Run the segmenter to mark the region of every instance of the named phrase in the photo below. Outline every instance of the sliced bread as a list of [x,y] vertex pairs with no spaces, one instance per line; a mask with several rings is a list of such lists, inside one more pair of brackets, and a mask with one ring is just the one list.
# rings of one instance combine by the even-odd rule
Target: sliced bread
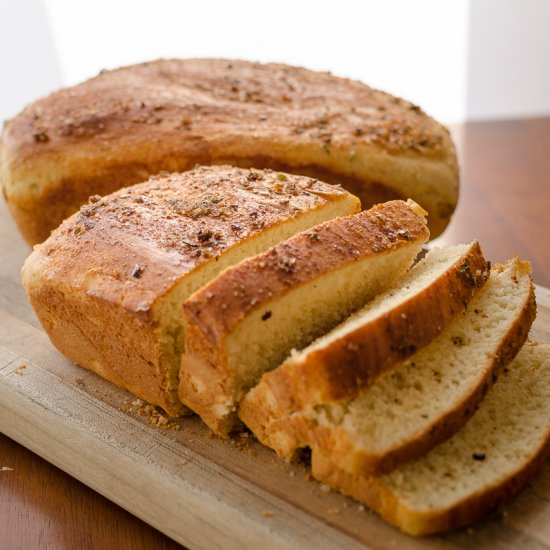
[[202,167],[186,173],[155,178],[105,197],[92,197],[90,203],[69,219],[29,256],[22,271],[23,282],[34,310],[54,345],[71,359],[174,415],[185,410],[177,398],[178,374],[184,334],[181,305],[188,296],[228,266],[267,249],[274,244],[325,220],[359,211],[359,200],[340,188],[308,178],[272,172],[224,167]]
[[424,535],[452,530],[481,519],[520,491],[543,463],[550,450],[550,346],[528,342],[500,376],[473,417],[457,434],[422,457],[401,467],[387,475],[375,477],[354,476],[339,469],[320,450],[314,449],[312,453],[313,476],[320,481],[365,503],[388,521],[411,535]]
[[285,451],[282,445],[269,440],[269,424],[306,407],[353,397],[363,388],[372,383],[379,375],[433,340],[465,305],[486,280],[489,270],[478,243],[474,242],[469,245],[461,245],[432,250],[394,286],[376,298],[333,330],[299,352],[294,351],[282,365],[263,376],[259,384],[250,391],[241,402],[239,414],[244,423],[265,443],[276,448],[278,452],[286,456],[291,450]]
[[225,435],[240,425],[236,412],[238,404],[245,393],[258,382],[261,375],[280,364],[293,347],[303,347],[335,325],[374,296],[389,286],[410,267],[429,235],[423,212],[414,202],[391,201],[349,217],[332,220],[277,245],[266,252],[225,271],[212,282],[195,293],[184,304],[187,338],[180,373],[179,399],[193,410],[218,434]]
[[513,359],[525,341],[536,312],[535,298],[530,275],[530,264],[515,258],[503,266],[495,266],[488,281],[471,300],[466,311],[455,318],[434,341],[384,375],[352,399],[336,403],[311,407],[267,425],[267,442],[277,450],[294,451],[297,444],[315,446],[324,452],[335,465],[352,474],[368,475],[389,472],[398,465],[421,455],[457,432],[472,415],[498,372],[498,368]]

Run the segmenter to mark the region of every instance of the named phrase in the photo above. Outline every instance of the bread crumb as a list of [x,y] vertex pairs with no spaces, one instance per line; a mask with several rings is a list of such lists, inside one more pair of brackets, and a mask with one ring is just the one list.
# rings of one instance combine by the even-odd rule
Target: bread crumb
[[0,469],[0,471],[13,471],[14,469],[10,467],[6,466],[2,466]]
[[181,426],[175,421],[169,418],[160,408],[148,403],[147,403],[140,399],[135,399],[132,403],[123,407],[124,412],[128,412],[136,414],[146,419],[149,424],[155,427],[170,430],[180,430]]
[[331,491],[331,488],[327,485],[323,483],[321,483],[320,486],[320,490],[323,492],[327,493]]
[[261,512],[261,515],[266,518],[269,518],[274,516],[274,513],[271,511],[265,510]]
[[27,368],[27,365],[23,364],[21,365],[13,372],[17,375],[22,375],[24,374],[23,370]]
[[251,447],[252,439],[248,432],[241,432],[234,437],[230,439],[232,445],[240,451],[249,456],[257,456],[257,452]]
[[358,507],[358,511],[360,512],[364,512],[365,510],[365,506],[362,504],[361,503]]

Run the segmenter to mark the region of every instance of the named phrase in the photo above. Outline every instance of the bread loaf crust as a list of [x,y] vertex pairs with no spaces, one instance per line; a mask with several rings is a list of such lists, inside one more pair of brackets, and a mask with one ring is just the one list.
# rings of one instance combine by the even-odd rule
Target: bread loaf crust
[[210,59],[161,60],[105,72],[79,85],[59,91],[35,102],[4,126],[1,160],[1,177],[8,206],[29,243],[42,242],[57,225],[94,194],[104,195],[163,171],[183,171],[199,164],[231,164],[246,167],[269,168],[313,176],[332,183],[341,183],[361,198],[364,208],[387,199],[412,197],[430,212],[429,225],[434,237],[443,231],[455,207],[458,193],[458,176],[455,150],[447,130],[412,104],[354,81],[284,65]]
[[352,216],[330,220],[275,246],[261,255],[254,257],[227,271],[191,296],[184,304],[187,335],[186,348],[180,373],[180,399],[203,418],[210,427],[222,435],[227,435],[237,419],[235,413],[229,422],[224,414],[218,414],[217,405],[232,407],[234,411],[237,404],[232,398],[234,381],[225,351],[224,342],[239,323],[251,312],[266,308],[265,318],[269,320],[270,312],[266,306],[273,297],[279,297],[307,282],[312,281],[328,272],[338,270],[363,257],[389,253],[412,243],[418,243],[418,248],[430,237],[424,219],[404,201],[391,201]]
[[331,204],[347,204],[342,211],[358,211],[358,201],[340,188],[304,177],[287,175],[282,183],[277,173],[226,167],[201,167],[189,172],[153,178],[147,182],[122,190],[102,199],[97,197],[61,225],[46,242],[36,247],[23,268],[23,281],[31,303],[48,335],[59,350],[77,363],[128,389],[133,393],[175,415],[185,411],[177,396],[177,366],[169,367],[171,359],[165,355],[171,344],[161,342],[179,338],[175,332],[167,333],[161,321],[160,304],[179,283],[190,276],[199,279],[206,268],[216,274],[219,257],[234,250],[243,241],[251,242],[268,229],[281,228],[291,220]]

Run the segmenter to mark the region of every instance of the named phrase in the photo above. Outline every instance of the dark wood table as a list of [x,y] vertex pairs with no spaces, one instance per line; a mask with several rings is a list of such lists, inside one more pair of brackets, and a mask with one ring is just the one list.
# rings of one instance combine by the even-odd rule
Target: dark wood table
[[[459,151],[461,168],[461,196],[458,208],[446,233],[437,240],[438,244],[465,242],[477,238],[481,243],[487,257],[494,261],[502,261],[515,254],[532,261],[535,283],[550,287],[550,118],[498,122],[470,123],[452,128]],[[0,549],[5,550],[35,548],[78,549],[88,548],[147,549],[179,548],[178,544],[0,433]]]

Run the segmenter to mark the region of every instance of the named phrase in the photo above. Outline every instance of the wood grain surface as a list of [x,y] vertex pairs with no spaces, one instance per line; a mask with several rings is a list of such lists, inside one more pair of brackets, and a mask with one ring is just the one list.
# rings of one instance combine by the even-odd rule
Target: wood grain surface
[[[509,506],[506,514],[448,536],[417,540],[406,537],[351,501],[306,480],[304,466],[286,464],[246,437],[231,444],[211,436],[197,419],[181,420],[179,430],[160,429],[150,425],[148,417],[140,416],[131,396],[65,360],[52,348],[27,304],[17,273],[28,251],[2,204],[0,208],[0,381],[0,430],[69,472],[72,477],[5,436],[0,434],[0,548],[103,548],[134,549],[179,547],[176,543],[73,478],[78,478],[190,547],[250,547],[351,548],[366,545],[378,548],[550,548],[550,467],[546,467],[536,481]],[[515,253],[533,262],[536,283],[550,286],[549,216],[550,198],[550,118],[509,122],[469,124],[452,129],[461,153],[462,195],[452,224],[438,243],[464,242],[478,237],[489,259],[500,262]],[[550,320],[550,295],[542,290],[535,336],[546,339]]]

